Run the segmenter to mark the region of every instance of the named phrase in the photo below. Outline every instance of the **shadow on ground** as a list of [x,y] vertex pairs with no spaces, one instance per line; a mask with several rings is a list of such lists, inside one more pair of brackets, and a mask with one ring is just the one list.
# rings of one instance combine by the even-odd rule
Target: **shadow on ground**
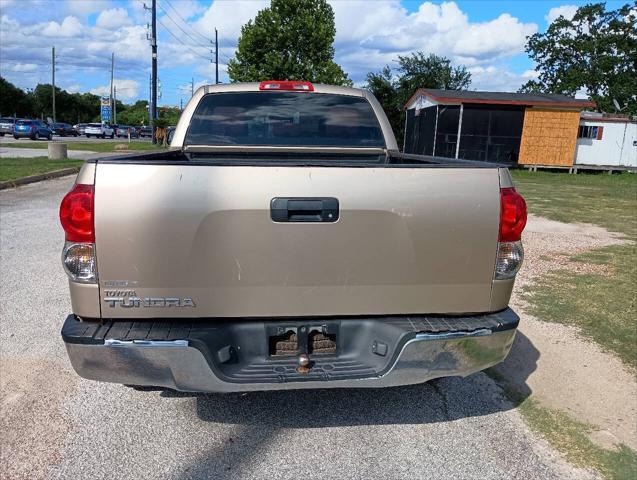
[[[303,430],[303,436],[309,438],[313,435],[309,429],[319,429],[329,427],[341,427],[430,424],[487,415],[515,408],[502,394],[498,386],[482,372],[465,378],[442,378],[419,385],[380,389],[337,389],[255,392],[240,394],[192,394],[163,391],[162,396],[194,396],[197,400],[196,405],[198,417],[205,422],[211,422],[212,429],[217,424],[233,424],[233,437],[219,447],[207,452],[183,472],[182,478],[235,478],[249,461],[273,442],[281,430]],[[508,380],[520,386],[520,402],[532,393],[524,381],[535,370],[539,352],[525,336],[518,332],[508,361],[513,366],[505,371],[516,378]]]

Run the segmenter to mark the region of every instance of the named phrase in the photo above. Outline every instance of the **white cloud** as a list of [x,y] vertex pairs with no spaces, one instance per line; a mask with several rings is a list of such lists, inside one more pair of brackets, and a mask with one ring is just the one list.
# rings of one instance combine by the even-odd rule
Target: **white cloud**
[[[416,11],[408,12],[398,0],[330,0],[334,10],[337,31],[335,40],[336,60],[359,86],[369,71],[377,71],[387,64],[394,66],[398,56],[418,51],[447,56],[455,63],[469,66],[473,74],[472,88],[515,90],[533,75],[512,73],[506,65],[508,59],[524,53],[525,37],[538,31],[536,25],[499,11],[486,21],[474,22],[453,0],[438,4],[423,0]],[[59,85],[95,85],[94,78],[105,84],[110,75],[110,54],[115,52],[115,76],[136,84],[120,84],[119,99],[133,99],[136,94],[146,96],[150,54],[146,23],[150,19],[140,0],[55,0],[61,6],[43,17],[49,21],[33,20],[34,16],[7,11],[0,19],[0,54],[15,70],[11,78],[22,78],[18,84],[31,86],[39,80],[36,74],[27,74],[27,68],[46,76],[50,63],[50,46],[55,38],[64,39],[55,45],[59,58]],[[171,96],[180,90],[179,85],[194,75],[196,80],[213,78],[215,66],[210,63],[214,27],[219,28],[221,81],[227,81],[227,59],[234,55],[241,27],[269,4],[269,0],[251,0],[241,1],[215,0],[205,9],[198,0],[176,0],[170,2],[174,9],[161,2],[170,17],[191,34],[186,36],[160,9],[159,40],[159,75],[164,83],[164,97],[173,102]],[[92,90],[102,93],[110,91],[110,87],[97,87]],[[19,0],[33,6],[44,0]],[[93,14],[98,14],[94,25],[89,24]],[[176,39],[167,32],[167,28],[171,30]],[[547,17],[555,13],[553,8]]]
[[124,26],[132,25],[132,22],[128,15],[128,11],[123,8],[114,8],[112,9],[102,11],[97,18],[96,23],[96,27],[111,30],[115,30]]
[[552,23],[556,19],[561,16],[568,20],[572,19],[576,12],[578,7],[574,5],[561,5],[563,6],[555,7],[551,8],[545,18],[548,24]]
[[38,65],[33,63],[17,63],[9,67],[9,70],[15,72],[32,72],[38,69]]
[[208,39],[214,39],[214,27],[219,28],[219,41],[220,45],[236,45],[237,40],[240,33],[241,27],[256,15],[258,11],[269,6],[269,0],[247,0],[241,1],[215,0],[211,5],[198,20],[192,23],[192,28],[196,31],[195,35],[200,35]]
[[70,93],[80,93],[82,90],[82,88],[80,84],[76,83],[74,84],[72,84],[65,87],[65,90]]
[[[67,37],[65,38],[80,36],[84,30],[83,26],[76,16],[68,16],[60,23],[53,21],[49,22],[43,25],[36,26],[37,30],[43,35],[47,37]],[[35,33],[35,28],[33,33]]]
[[469,68],[472,78],[471,90],[499,91],[512,92],[516,91],[528,80],[533,77],[528,74],[534,71],[527,71],[522,74],[518,74],[508,70],[505,66],[499,65],[491,65],[489,66],[474,66]]
[[[117,98],[119,100],[130,100],[139,98],[140,89],[140,85],[138,81],[130,79],[114,79],[113,83],[116,90]],[[110,96],[110,84],[107,85],[101,86],[91,89],[90,92],[96,95],[105,96]]]
[[525,23],[505,12],[489,22],[471,22],[467,14],[463,12],[455,2],[445,2],[441,4],[423,2],[416,12],[410,13],[396,0],[381,0],[373,2],[373,8],[369,8],[371,3],[359,0],[331,1],[335,12],[337,32],[336,38],[337,60],[345,66],[354,80],[360,80],[368,71],[380,68],[385,64],[394,64],[398,56],[417,51],[447,56],[455,63],[470,65],[484,65],[523,53],[527,36],[536,32],[538,27],[533,23]]

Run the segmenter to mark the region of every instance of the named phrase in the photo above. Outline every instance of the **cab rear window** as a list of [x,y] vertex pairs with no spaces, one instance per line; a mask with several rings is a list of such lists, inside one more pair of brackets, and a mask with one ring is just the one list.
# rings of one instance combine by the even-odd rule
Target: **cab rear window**
[[185,138],[184,145],[204,145],[291,146],[366,147],[384,147],[385,143],[379,123],[369,102],[362,97],[328,94],[285,92],[240,92],[209,94],[204,96],[196,108]]

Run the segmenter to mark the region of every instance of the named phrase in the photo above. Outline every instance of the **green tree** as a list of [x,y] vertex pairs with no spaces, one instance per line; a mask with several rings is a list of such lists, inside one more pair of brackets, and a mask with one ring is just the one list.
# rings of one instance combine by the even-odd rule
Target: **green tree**
[[346,74],[334,61],[334,49],[333,44],[336,32],[332,7],[324,0],[272,0],[270,7],[259,11],[255,18],[242,27],[235,58],[228,63],[228,73],[232,82],[260,81],[269,79],[286,80],[298,80],[339,85],[352,85]]
[[539,74],[537,79],[528,81],[520,91],[555,93],[574,95],[583,88],[596,103],[598,111],[615,112],[614,99],[623,107],[623,113],[637,114],[637,33],[637,7],[627,4],[616,10],[607,11],[603,2],[581,6],[570,20],[561,16],[552,22],[545,33],[537,33],[528,38],[526,50],[529,55],[536,63],[536,70]]
[[398,66],[395,74],[389,66],[385,66],[380,72],[370,72],[367,76],[366,88],[374,94],[384,108],[400,146],[403,140],[405,119],[404,108],[406,103],[418,88],[429,88],[455,90],[465,90],[471,85],[471,75],[465,66],[453,66],[448,58],[443,57],[432,54],[426,55],[422,52],[415,52],[410,55],[398,57]]
[[22,90],[16,87],[5,79],[0,76],[0,116],[13,116],[14,114],[19,117],[30,115],[32,108],[30,100],[26,93]]

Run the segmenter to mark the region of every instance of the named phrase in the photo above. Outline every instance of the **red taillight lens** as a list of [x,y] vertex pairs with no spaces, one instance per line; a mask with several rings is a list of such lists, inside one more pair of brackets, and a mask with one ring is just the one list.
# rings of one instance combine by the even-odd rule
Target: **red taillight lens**
[[259,90],[278,90],[297,91],[301,92],[306,91],[315,91],[312,82],[294,81],[288,81],[270,80],[262,81],[259,86]]
[[500,190],[501,196],[501,208],[500,217],[499,242],[506,242],[519,241],[523,230],[527,221],[527,208],[526,203],[522,196],[518,194],[514,188],[504,188]]
[[86,185],[76,184],[73,188],[64,198],[60,206],[60,220],[63,228],[66,234],[66,241],[75,242],[79,242],[94,243],[95,239],[94,230],[94,185]]

